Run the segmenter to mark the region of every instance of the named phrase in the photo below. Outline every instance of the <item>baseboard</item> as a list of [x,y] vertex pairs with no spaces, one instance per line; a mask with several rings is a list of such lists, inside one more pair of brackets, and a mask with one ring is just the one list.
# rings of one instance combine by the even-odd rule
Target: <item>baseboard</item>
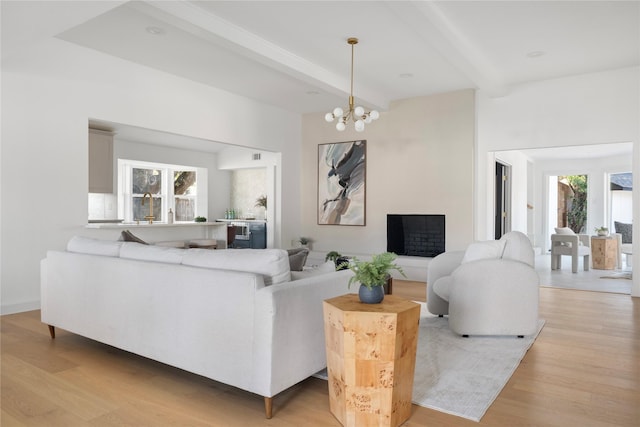
[[35,310],[39,310],[41,305],[39,300],[35,301],[13,304],[2,304],[0,307],[0,315],[6,315]]

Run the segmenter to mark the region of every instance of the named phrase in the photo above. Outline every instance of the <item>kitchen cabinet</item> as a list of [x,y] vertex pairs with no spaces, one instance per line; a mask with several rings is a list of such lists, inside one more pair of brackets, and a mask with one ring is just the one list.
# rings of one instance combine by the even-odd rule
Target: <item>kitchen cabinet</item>
[[113,193],[113,133],[94,129],[89,129],[89,142],[88,146],[89,168],[89,176],[88,183],[89,193]]

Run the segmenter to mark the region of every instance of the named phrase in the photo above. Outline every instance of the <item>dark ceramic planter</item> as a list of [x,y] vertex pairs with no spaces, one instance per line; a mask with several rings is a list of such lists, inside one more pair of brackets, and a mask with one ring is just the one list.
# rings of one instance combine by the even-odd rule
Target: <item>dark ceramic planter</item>
[[370,290],[366,285],[361,284],[359,289],[359,293],[358,293],[360,301],[367,304],[376,304],[382,302],[384,298],[384,290],[382,286],[373,286]]

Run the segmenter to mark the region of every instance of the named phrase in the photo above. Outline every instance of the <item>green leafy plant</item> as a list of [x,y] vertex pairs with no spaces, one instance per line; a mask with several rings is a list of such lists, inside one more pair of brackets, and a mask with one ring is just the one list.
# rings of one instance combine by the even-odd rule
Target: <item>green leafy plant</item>
[[359,260],[355,257],[348,263],[342,263],[339,267],[347,264],[348,268],[355,273],[349,280],[348,284],[349,288],[353,282],[358,282],[370,289],[376,286],[383,286],[391,270],[397,271],[406,277],[402,268],[393,262],[397,257],[396,253],[388,252],[374,255],[370,261],[363,261]]
[[196,216],[194,219],[195,222],[205,222],[208,220],[204,217],[200,216]]
[[342,256],[339,252],[335,251],[331,251],[327,253],[325,257],[325,262],[329,261],[336,262],[336,260]]
[[601,226],[602,227],[597,227],[594,229],[596,233],[597,232],[607,232],[609,231],[607,227]]
[[266,209],[267,207],[267,199],[266,195],[262,195],[256,199],[256,202],[255,207],[262,207]]
[[567,204],[567,217],[568,227],[572,229],[575,233],[580,233],[585,226],[587,219],[587,175],[571,175],[569,176],[563,176],[559,177],[559,180],[569,186],[572,193]]
[[298,240],[301,245],[306,245],[310,243],[311,239],[304,237],[300,237],[299,240]]

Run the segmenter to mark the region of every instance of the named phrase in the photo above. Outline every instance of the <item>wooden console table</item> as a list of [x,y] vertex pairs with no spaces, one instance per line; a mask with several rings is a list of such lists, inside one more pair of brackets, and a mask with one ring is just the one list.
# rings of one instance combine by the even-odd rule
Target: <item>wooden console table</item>
[[356,294],[349,294],[327,300],[323,302],[330,409],[333,415],[345,426],[398,426],[410,418],[420,311],[420,304],[387,294],[381,304],[362,304]]
[[612,236],[591,236],[592,265],[593,269],[597,269],[612,270],[616,268],[617,260],[617,239]]

